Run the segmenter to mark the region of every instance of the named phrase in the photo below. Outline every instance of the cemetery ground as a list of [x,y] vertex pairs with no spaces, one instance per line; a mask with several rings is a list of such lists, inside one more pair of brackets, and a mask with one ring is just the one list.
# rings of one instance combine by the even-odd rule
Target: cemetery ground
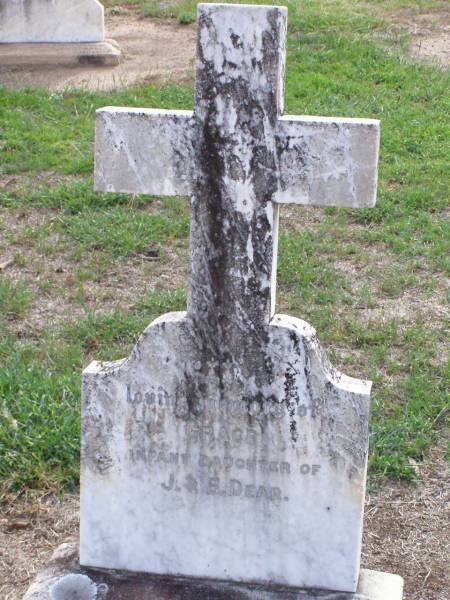
[[[393,30],[393,14],[406,14],[401,2],[333,2],[286,2],[290,10],[286,100],[286,113],[371,117],[381,119],[382,139],[378,203],[373,210],[347,210],[282,207],[278,277],[277,311],[295,315],[312,323],[335,365],[351,376],[373,379],[374,386],[363,565],[405,576],[405,600],[443,600],[447,595],[445,510],[447,413],[446,374],[446,322],[448,295],[448,122],[450,75],[437,64],[417,63],[409,56],[410,38]],[[0,597],[17,599],[34,573],[59,543],[77,532],[80,371],[92,360],[126,357],[140,332],[156,315],[185,308],[188,259],[189,201],[92,192],[94,109],[107,105],[141,106],[188,109],[193,106],[193,77],[183,68],[181,77],[161,86],[158,82],[110,91],[0,88],[0,471],[1,484],[0,559]],[[112,2],[106,3],[118,13],[130,9],[156,22],[172,13],[181,22],[190,23],[195,15],[194,2]],[[428,1],[402,3],[420,14],[437,14],[450,19],[445,3]],[[192,68],[193,47],[186,47],[186,64]]]

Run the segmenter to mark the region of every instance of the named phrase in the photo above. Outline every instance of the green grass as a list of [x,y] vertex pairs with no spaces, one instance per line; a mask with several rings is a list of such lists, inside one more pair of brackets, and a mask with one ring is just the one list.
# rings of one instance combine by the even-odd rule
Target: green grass
[[186,238],[189,230],[189,216],[185,209],[180,216],[174,216],[173,211],[166,211],[159,214],[154,214],[129,208],[118,207],[110,210],[98,211],[86,211],[62,220],[62,225],[67,236],[77,243],[77,247],[86,251],[104,251],[114,258],[129,256],[135,254],[157,257],[164,252],[163,247],[171,243],[178,238]]
[[[370,466],[371,481],[387,476],[410,479],[416,477],[412,462],[425,458],[431,445],[441,438],[448,420],[446,386],[449,374],[444,359],[446,323],[441,322],[447,304],[443,284],[448,273],[449,226],[445,211],[448,206],[450,74],[433,66],[415,64],[405,56],[405,38],[390,39],[379,12],[401,6],[434,8],[441,2],[369,2],[363,5],[338,0],[281,2],[289,6],[289,36],[285,102],[288,113],[372,117],[382,119],[382,143],[377,207],[370,210],[325,209],[320,220],[301,226],[304,208],[298,207],[298,221],[282,226],[278,274],[280,310],[311,321],[336,365],[350,375],[374,379]],[[78,476],[80,371],[92,358],[113,360],[127,355],[139,334],[153,318],[167,311],[184,309],[187,294],[182,286],[176,292],[139,293],[130,307],[120,304],[108,311],[86,299],[85,287],[98,285],[108,271],[119,270],[140,255],[159,258],[164,267],[167,255],[187,246],[190,207],[187,200],[93,193],[92,185],[94,124],[95,109],[105,105],[193,108],[193,87],[165,86],[145,86],[112,93],[73,91],[53,93],[46,90],[10,91],[0,88],[0,177],[18,176],[18,184],[0,188],[0,253],[13,251],[17,266],[29,271],[37,258],[45,264],[62,256],[72,265],[76,286],[61,283],[55,274],[38,273],[38,296],[69,299],[83,316],[70,315],[57,326],[50,320],[41,327],[29,327],[27,340],[15,335],[37,299],[30,275],[17,282],[0,275],[0,474],[4,488],[76,486]],[[189,20],[195,13],[195,2],[152,3],[132,2],[149,15]],[[17,227],[8,227],[6,214],[17,219]],[[36,213],[47,216],[37,224],[30,217]],[[108,5],[124,5],[128,2],[110,0]],[[35,179],[42,171],[49,176]]]
[[[25,314],[30,306],[32,297],[31,293],[25,284],[20,281],[15,282],[6,277],[7,276],[0,275],[0,315],[2,315],[4,322],[11,319],[15,319]],[[2,324],[0,320],[0,328]]]
[[19,343],[11,336],[5,335],[0,341],[0,441],[0,479],[3,489],[36,488],[72,488],[77,484],[79,471],[80,403],[80,378],[82,369],[90,359],[114,360],[122,357],[125,348],[129,349],[147,324],[163,312],[184,309],[186,298],[183,289],[173,292],[163,292],[141,298],[134,311],[117,310],[107,314],[88,313],[83,318],[69,321],[55,332],[49,330],[36,340]]
[[[0,174],[54,170],[66,174],[76,174],[93,173],[93,151],[95,110],[106,105],[145,106],[182,108],[193,103],[193,90],[167,86],[161,89],[148,87],[128,90],[112,94],[81,91],[74,91],[65,93],[31,89],[15,91],[10,91],[0,87],[0,149],[1,153]],[[0,191],[0,202],[6,193]]]
[[82,365],[79,354],[75,357],[62,354],[60,346],[56,352],[47,346],[47,341],[38,349],[30,343],[17,344],[11,337],[4,337],[0,343],[0,358],[2,365],[0,373],[0,478],[4,487],[17,489],[23,486],[34,487],[73,486],[78,476],[79,436],[79,375],[76,370]]

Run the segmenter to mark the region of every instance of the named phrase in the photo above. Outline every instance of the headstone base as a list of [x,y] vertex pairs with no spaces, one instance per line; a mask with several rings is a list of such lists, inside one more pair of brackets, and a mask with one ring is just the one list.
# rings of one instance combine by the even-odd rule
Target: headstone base
[[362,569],[357,593],[348,593],[327,591],[295,590],[289,588],[242,584],[145,575],[90,569],[79,567],[78,545],[74,543],[67,543],[61,545],[54,553],[48,565],[37,577],[22,600],[66,600],[71,597],[81,600],[122,600],[126,599],[141,600],[319,600],[403,600],[403,579],[397,575]]
[[69,66],[95,65],[104,66],[115,66],[119,64],[121,53],[116,43],[112,40],[106,40],[102,42],[88,43],[0,43],[0,67]]

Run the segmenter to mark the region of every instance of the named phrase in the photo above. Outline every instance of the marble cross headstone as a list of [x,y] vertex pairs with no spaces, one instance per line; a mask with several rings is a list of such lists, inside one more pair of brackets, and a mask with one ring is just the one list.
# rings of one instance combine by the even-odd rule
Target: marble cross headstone
[[350,378],[333,369],[319,346],[314,329],[301,319],[274,314],[276,271],[278,207],[284,203],[368,207],[375,203],[379,134],[378,120],[282,116],[287,10],[279,7],[199,4],[195,112],[106,108],[97,113],[96,186],[98,190],[192,197],[190,280],[187,312],[165,314],[146,328],[128,359],[112,363],[92,363],[83,373],[80,564],[84,565],[153,573],[279,584],[354,592],[358,581],[368,438],[370,382]]

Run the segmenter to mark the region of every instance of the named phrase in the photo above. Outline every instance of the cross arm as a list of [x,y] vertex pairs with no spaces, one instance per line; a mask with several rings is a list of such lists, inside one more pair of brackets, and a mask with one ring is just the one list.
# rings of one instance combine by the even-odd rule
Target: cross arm
[[95,190],[100,191],[158,195],[187,196],[191,194],[191,178],[193,169],[192,132],[192,111],[170,111],[151,109],[136,109],[112,107],[106,107],[96,111],[95,169]]
[[377,177],[380,131],[379,120],[363,119],[293,116],[283,116],[278,119],[276,138],[278,165],[278,189],[273,198],[276,203],[308,204],[321,206],[366,207],[374,206],[376,199]]

